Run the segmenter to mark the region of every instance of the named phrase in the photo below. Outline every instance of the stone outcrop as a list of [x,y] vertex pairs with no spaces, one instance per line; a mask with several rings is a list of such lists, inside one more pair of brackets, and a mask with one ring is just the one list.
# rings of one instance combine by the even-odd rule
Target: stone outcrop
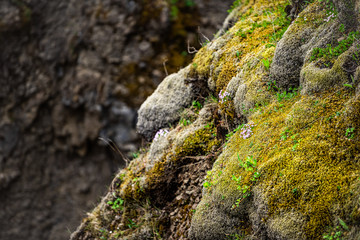
[[[71,239],[216,239],[358,239],[360,230],[360,164],[360,144],[359,35],[357,23],[344,20],[344,1],[324,1],[302,2],[302,10],[289,17],[287,11],[289,1],[241,1],[231,14],[231,24],[227,23],[215,39],[198,51],[191,64],[174,75],[168,77],[155,93],[144,102],[139,113],[139,129],[146,137],[151,138],[159,129],[168,128],[154,138],[150,147],[117,174],[107,194],[72,235]],[[209,94],[192,94],[186,79],[204,84]],[[177,106],[170,100],[175,99],[180,95],[182,99]],[[359,0],[353,3],[355,13],[359,11]],[[168,97],[163,92],[171,86]],[[181,94],[175,94],[179,89],[183,89]]]

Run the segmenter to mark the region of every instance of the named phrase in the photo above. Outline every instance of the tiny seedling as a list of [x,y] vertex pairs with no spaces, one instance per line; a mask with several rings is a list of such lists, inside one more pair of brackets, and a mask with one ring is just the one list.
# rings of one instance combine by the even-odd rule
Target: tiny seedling
[[192,107],[199,111],[200,110],[201,110],[203,106],[202,105],[201,103],[197,101],[193,101],[192,103]]
[[107,204],[114,210],[121,210],[123,208],[124,200],[120,198],[118,198],[114,201],[108,201]]
[[349,139],[353,139],[354,137],[354,132],[355,128],[351,127],[353,128],[347,128],[345,134],[345,136]]
[[271,62],[270,61],[270,60],[266,58],[267,59],[263,58],[265,59],[262,59],[262,62],[266,71],[268,71],[270,67]]

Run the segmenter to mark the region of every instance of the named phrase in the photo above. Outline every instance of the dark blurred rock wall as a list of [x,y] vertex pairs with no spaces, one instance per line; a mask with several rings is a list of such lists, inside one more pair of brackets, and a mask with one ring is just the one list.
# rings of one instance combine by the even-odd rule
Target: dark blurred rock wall
[[0,207],[0,239],[66,239],[78,224],[85,211],[90,210],[110,183],[113,173],[124,164],[120,156],[113,156],[108,148],[98,141],[98,137],[112,138],[126,155],[139,148],[139,138],[134,130],[137,108],[161,81],[165,77],[164,62],[169,73],[176,71],[187,64],[191,58],[186,52],[186,40],[190,39],[193,45],[198,44],[196,31],[199,25],[209,38],[220,26],[232,1],[200,0],[193,1],[137,0],[69,0],[59,1],[37,0],[1,0],[0,5]]

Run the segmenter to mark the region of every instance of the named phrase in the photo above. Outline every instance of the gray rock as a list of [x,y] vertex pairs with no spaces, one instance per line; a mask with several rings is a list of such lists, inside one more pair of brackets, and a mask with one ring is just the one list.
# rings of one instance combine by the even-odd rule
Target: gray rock
[[180,119],[180,111],[184,108],[190,105],[196,95],[196,91],[194,91],[194,84],[185,82],[190,69],[190,65],[177,73],[167,76],[156,90],[141,106],[138,113],[137,131],[149,141],[153,138],[155,134],[159,129],[169,127]]

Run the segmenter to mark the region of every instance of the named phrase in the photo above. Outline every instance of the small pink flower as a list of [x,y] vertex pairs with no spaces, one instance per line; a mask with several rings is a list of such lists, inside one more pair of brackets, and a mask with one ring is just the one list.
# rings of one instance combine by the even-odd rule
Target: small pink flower
[[165,136],[170,132],[166,129],[160,129],[155,135],[154,139],[152,140],[156,141],[160,139],[159,138],[162,136]]

